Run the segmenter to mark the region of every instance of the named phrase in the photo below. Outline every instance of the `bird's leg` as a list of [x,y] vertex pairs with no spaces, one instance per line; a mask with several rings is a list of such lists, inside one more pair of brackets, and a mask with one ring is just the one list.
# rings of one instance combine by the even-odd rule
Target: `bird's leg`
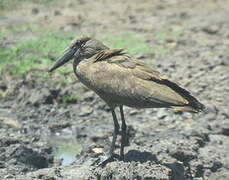
[[114,108],[111,108],[112,115],[114,124],[114,129],[112,142],[110,150],[106,153],[105,153],[99,157],[99,159],[95,161],[92,165],[98,164],[96,165],[98,166],[103,166],[108,162],[113,160],[114,156],[113,151],[114,153],[115,144],[119,130],[120,127],[119,126],[117,118],[115,112]]
[[115,110],[113,108],[111,109],[114,125],[114,129],[112,142],[111,147],[109,153],[112,157],[114,149],[115,148],[115,144],[119,130],[120,126],[119,128],[119,124],[115,113]]
[[121,129],[121,142],[120,155],[122,160],[124,160],[124,147],[126,144],[127,133],[126,132],[127,127],[125,121],[123,109],[123,106],[119,106],[120,110],[122,124]]

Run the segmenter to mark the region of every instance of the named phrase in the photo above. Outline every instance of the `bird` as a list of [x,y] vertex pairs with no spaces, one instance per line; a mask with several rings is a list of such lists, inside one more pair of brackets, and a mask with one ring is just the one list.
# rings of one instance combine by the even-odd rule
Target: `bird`
[[[115,145],[117,137],[120,132],[121,138],[121,142],[119,159],[124,160],[124,148],[126,144],[127,128],[124,115],[123,106],[126,106],[134,108],[170,108],[178,111],[196,113],[201,111],[206,107],[201,103],[188,91],[181,87],[177,84],[165,78],[157,71],[142,61],[134,58],[127,53],[126,53],[124,49],[111,49],[95,38],[84,36],[74,38],[69,45],[60,56],[48,70],[48,72],[52,72],[69,61],[73,59],[73,70],[76,76],[79,80],[81,82],[103,99],[109,107],[113,118],[114,128],[113,137],[109,151],[100,156],[96,163],[99,166],[117,157],[114,153]],[[117,107],[119,108],[121,120],[121,130],[115,111]]]

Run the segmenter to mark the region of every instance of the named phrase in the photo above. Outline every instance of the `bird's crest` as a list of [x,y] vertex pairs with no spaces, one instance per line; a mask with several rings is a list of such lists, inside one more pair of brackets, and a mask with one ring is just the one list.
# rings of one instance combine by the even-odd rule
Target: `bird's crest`
[[70,47],[72,47],[78,44],[79,45],[86,42],[87,41],[91,39],[91,38],[87,36],[83,36],[83,37],[73,39],[70,44]]
[[98,61],[102,61],[114,56],[117,56],[126,54],[126,53],[122,51],[125,49],[113,49],[111,50],[103,50],[97,54],[95,58],[97,62]]

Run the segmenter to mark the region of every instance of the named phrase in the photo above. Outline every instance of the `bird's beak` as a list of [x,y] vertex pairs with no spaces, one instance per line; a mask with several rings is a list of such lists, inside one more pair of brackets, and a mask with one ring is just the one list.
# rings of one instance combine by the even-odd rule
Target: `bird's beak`
[[75,51],[73,48],[67,48],[64,52],[57,60],[52,66],[53,67],[49,68],[48,72],[52,72],[53,71],[66,63],[70,60],[73,59]]

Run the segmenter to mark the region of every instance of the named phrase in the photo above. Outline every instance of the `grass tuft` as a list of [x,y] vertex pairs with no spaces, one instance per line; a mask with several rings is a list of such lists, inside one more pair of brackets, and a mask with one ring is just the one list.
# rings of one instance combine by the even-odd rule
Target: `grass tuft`
[[23,5],[21,4],[30,3],[34,3],[40,5],[47,6],[45,7],[52,5],[52,3],[53,3],[57,0],[0,0],[0,10],[9,10],[13,9],[18,8],[21,6]]
[[77,94],[67,94],[60,97],[59,101],[64,104],[75,103],[80,99],[80,94],[79,93]]
[[146,42],[145,43],[144,37],[139,34],[128,32],[130,33],[123,33],[112,35],[107,35],[100,38],[99,39],[106,45],[111,48],[125,48],[129,54],[149,54],[150,52],[150,48]]
[[61,53],[68,44],[70,40],[69,38],[64,38],[50,33],[40,38],[35,40],[25,42],[21,44],[14,45],[13,47],[6,48],[1,48],[0,51],[0,75],[3,73],[7,72],[13,75],[18,75],[16,74],[22,75],[32,69],[46,69],[52,64],[54,59]]

